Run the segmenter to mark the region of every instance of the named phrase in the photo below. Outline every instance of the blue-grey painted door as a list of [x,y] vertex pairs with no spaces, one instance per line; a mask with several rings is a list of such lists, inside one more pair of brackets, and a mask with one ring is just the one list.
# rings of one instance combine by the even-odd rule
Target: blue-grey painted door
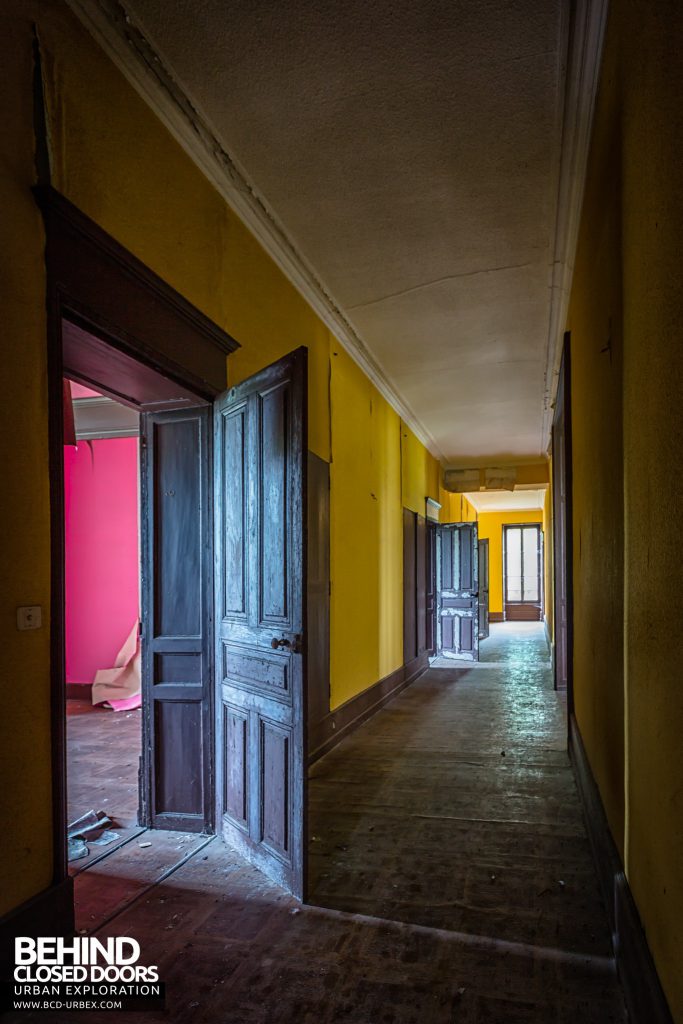
[[442,524],[437,528],[437,653],[446,657],[467,660],[478,660],[479,641],[478,632],[478,551],[476,523]]
[[141,823],[157,828],[199,832],[213,829],[212,756],[213,711],[212,706],[212,576],[213,572],[210,475],[211,407],[202,407],[144,414],[141,418],[141,563],[143,738],[141,765]]
[[306,411],[307,351],[300,349],[223,394],[215,404],[214,479],[216,494],[215,545],[217,796],[219,828],[226,840],[284,888],[303,899],[305,886],[305,794],[306,772],[305,712],[306,488],[307,444]]

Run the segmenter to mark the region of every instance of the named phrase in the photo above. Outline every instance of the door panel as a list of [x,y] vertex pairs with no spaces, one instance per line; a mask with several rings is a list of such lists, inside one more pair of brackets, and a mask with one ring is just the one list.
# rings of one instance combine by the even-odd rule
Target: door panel
[[426,545],[426,625],[427,647],[430,657],[436,653],[436,544],[437,526],[433,523],[427,522]]
[[570,335],[566,332],[557,392],[552,431],[552,495],[554,606],[553,629],[554,639],[555,689],[567,691],[568,712],[573,710],[572,673],[573,595],[572,454],[571,431],[571,390]]
[[403,508],[403,656],[404,664],[410,664],[418,655],[417,635],[417,601],[416,578],[416,514],[410,510]]
[[437,527],[437,652],[443,656],[467,660],[478,660],[478,552],[476,523],[461,524],[443,524]]
[[479,602],[479,622],[478,634],[479,640],[487,638],[490,632],[489,626],[489,539],[479,539],[478,544]]
[[156,828],[210,832],[213,822],[213,801],[211,790],[212,677],[211,536],[209,478],[210,438],[210,409],[204,408],[145,414],[141,417],[142,595],[142,662],[144,730],[141,783],[141,822]]
[[306,349],[299,350],[219,397],[215,407],[216,569],[216,632],[218,813],[223,837],[280,885],[303,899],[305,883],[305,680],[304,629],[306,573]]
[[427,630],[427,578],[426,574],[427,536],[427,526],[425,517],[416,514],[415,557],[416,593],[417,656],[424,654],[428,647]]

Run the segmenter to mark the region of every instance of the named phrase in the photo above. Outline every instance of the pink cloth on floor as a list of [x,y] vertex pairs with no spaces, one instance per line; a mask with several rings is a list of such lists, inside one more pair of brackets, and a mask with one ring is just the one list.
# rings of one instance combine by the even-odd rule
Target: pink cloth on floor
[[130,710],[141,705],[141,658],[139,636],[139,623],[136,619],[134,626],[118,654],[113,668],[98,670],[92,686],[92,705],[106,703],[116,711]]
[[141,706],[141,692],[128,698],[122,699],[110,699],[108,702],[111,707],[114,711],[128,711],[137,708]]

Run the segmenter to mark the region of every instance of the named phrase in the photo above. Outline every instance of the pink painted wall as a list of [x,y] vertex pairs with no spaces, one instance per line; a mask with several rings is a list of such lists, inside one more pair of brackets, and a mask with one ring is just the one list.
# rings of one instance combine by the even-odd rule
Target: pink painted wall
[[98,668],[111,668],[138,615],[139,591],[138,517],[138,438],[116,438],[80,442],[77,448],[65,447],[66,635],[66,677],[68,682],[91,683]]

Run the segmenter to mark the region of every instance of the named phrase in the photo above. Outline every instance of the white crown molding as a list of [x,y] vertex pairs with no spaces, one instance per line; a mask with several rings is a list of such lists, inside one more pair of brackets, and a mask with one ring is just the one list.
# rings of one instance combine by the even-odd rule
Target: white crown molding
[[354,327],[310,265],[293,243],[273,212],[215,134],[208,121],[186,94],[160,56],[118,0],[67,0],[68,5],[109,57],[269,255],[396,412],[437,459],[443,461],[444,457],[436,442],[394,387]]
[[569,23],[557,206],[551,285],[551,297],[545,375],[544,400],[541,440],[541,450],[548,449],[562,350],[562,344],[567,318],[581,215],[595,104],[597,94],[609,0],[576,0],[572,5]]

